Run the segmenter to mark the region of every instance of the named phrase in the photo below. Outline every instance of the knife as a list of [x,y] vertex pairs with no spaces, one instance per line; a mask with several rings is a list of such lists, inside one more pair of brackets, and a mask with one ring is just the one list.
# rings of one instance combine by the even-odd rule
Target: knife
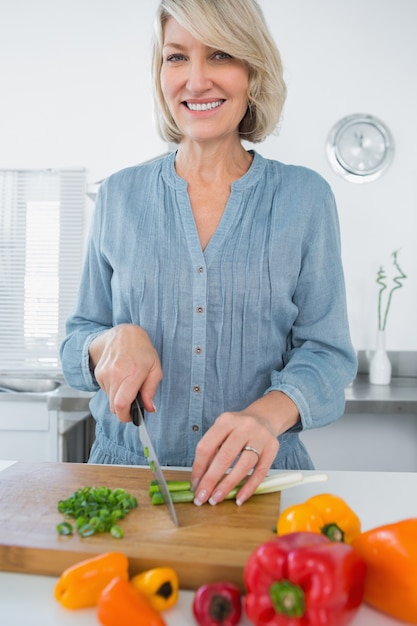
[[161,467],[154,449],[145,424],[139,400],[136,397],[131,406],[131,416],[133,424],[138,427],[139,438],[143,447],[145,455],[147,459],[150,468],[158,485],[161,494],[165,504],[169,511],[172,519],[176,527],[180,526],[178,520],[171,495],[168,488],[167,483],[162,471]]

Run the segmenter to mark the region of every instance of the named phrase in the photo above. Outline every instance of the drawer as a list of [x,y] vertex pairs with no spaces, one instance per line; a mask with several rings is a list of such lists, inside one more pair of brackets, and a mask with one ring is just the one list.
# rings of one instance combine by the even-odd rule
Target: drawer
[[46,402],[11,401],[3,400],[0,404],[0,431],[49,431],[49,417]]

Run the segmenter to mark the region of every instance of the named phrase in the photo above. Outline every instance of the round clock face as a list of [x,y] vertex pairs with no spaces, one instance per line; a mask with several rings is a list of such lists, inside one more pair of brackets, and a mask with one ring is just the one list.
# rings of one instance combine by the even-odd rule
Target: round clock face
[[385,125],[378,119],[370,115],[356,114],[342,119],[333,127],[327,141],[326,149],[330,164],[336,172],[352,182],[368,182],[379,177],[391,162],[393,153],[393,144],[391,136]]

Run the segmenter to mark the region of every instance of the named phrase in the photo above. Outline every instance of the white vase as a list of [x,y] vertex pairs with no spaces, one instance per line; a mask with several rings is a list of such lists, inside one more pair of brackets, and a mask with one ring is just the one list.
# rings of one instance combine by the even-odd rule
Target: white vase
[[384,385],[390,384],[391,380],[391,363],[387,354],[385,346],[385,331],[378,331],[376,349],[372,357],[370,362],[369,379],[371,384]]

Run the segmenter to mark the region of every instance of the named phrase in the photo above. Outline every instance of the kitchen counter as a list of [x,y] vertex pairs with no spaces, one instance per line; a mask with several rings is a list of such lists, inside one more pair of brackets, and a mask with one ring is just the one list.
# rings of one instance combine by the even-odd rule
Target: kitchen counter
[[[281,510],[293,504],[302,502],[314,494],[326,492],[333,493],[345,499],[361,518],[363,530],[409,517],[417,517],[417,502],[414,496],[417,490],[417,473],[364,472],[330,471],[327,483],[312,483],[303,485],[282,491]],[[81,623],[85,626],[98,626],[94,609],[69,611],[60,606],[53,598],[53,589],[57,578],[4,572],[0,572],[0,624],[31,624],[31,626],[75,626]],[[181,591],[178,605],[163,614],[168,626],[195,626],[191,608],[193,592]],[[398,626],[402,623],[362,605],[351,626]],[[9,465],[13,461],[0,461],[0,471]],[[250,626],[248,620],[242,619],[241,626]]]
[[89,402],[95,393],[76,390],[61,382],[58,387],[51,391],[42,392],[28,391],[8,391],[0,388],[0,402],[27,402],[46,403],[48,410],[59,410],[67,412],[76,411],[84,411],[89,409]]
[[[346,405],[345,413],[382,413],[386,414],[417,413],[417,376],[393,376],[390,385],[374,385],[369,383],[369,376],[365,373],[360,373],[349,387],[345,389]],[[89,411],[89,402],[95,393],[79,391],[62,383],[57,389],[45,393],[23,392],[8,393],[6,392],[0,393],[0,401],[22,402],[46,402],[48,410],[68,412]]]
[[408,413],[417,414],[417,378],[404,376],[392,377],[390,385],[375,385],[369,383],[369,376],[365,374],[359,374],[353,383],[345,390],[346,404],[345,413],[355,413],[400,414]]
[[[369,376],[365,374],[358,374],[353,383],[345,389],[346,405],[346,412],[368,412],[372,407],[372,412],[397,413],[406,412],[417,413],[417,377],[409,376],[393,376],[389,385],[374,385],[369,383]],[[90,399],[95,393],[76,390],[62,383],[56,390],[41,393],[25,392],[0,393],[0,401],[24,401],[47,402],[48,409],[66,411],[80,411],[88,409]]]

